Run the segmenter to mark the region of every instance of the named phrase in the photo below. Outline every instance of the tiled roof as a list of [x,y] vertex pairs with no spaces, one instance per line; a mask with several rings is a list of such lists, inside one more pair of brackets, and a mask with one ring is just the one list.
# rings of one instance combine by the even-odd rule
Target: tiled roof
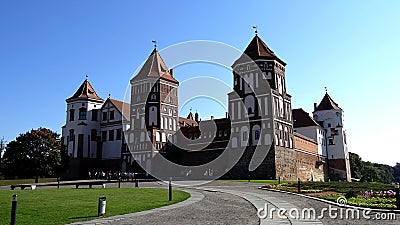
[[317,141],[313,139],[299,133],[295,132],[294,131],[294,136],[296,136],[303,139],[314,143],[315,144],[317,144]]
[[301,108],[299,109],[294,109],[292,110],[293,120],[293,127],[296,128],[303,127],[316,126],[320,126],[314,119],[310,117],[308,113],[306,112]]
[[182,117],[179,117],[179,123],[180,127],[194,127],[198,126],[198,123],[193,119],[186,118]]
[[129,120],[130,118],[130,104],[125,102],[120,101],[115,99],[111,99],[110,97],[110,101],[117,109],[125,118],[125,119]]
[[87,79],[81,84],[81,85],[72,97],[69,98],[65,101],[69,102],[73,100],[84,99],[88,99],[100,101],[104,101],[103,99],[99,97],[90,83]]
[[235,61],[235,65],[237,63],[245,62],[249,60],[248,58],[249,56],[252,60],[263,59],[267,59],[276,60],[283,64],[285,67],[286,63],[279,58],[277,56],[257,34],[255,36],[249,44],[242,55],[239,59]]
[[330,97],[328,93],[326,93],[319,105],[313,110],[316,111],[329,110],[336,109],[341,110],[341,109],[337,103]]
[[178,83],[178,82],[169,71],[166,65],[160,55],[156,48],[154,49],[142,67],[139,72],[132,80],[138,79],[142,79],[148,77],[158,78],[162,78],[173,82]]

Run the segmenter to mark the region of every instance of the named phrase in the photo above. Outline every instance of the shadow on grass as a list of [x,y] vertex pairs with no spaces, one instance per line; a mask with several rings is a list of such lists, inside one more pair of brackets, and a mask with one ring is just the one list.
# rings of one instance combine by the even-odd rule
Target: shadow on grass
[[99,216],[95,215],[93,216],[85,216],[77,217],[73,217],[67,218],[72,220],[75,219],[80,219],[95,218],[101,218]]

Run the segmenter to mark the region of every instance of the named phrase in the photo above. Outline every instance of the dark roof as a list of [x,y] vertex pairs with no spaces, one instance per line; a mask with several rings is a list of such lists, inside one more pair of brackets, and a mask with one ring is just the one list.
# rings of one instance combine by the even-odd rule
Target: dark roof
[[293,127],[296,128],[303,127],[316,126],[320,126],[314,119],[310,117],[308,113],[301,108],[299,109],[294,109],[292,110],[293,122]]
[[66,101],[69,102],[73,100],[86,99],[94,100],[102,102],[104,101],[103,99],[99,97],[90,83],[86,78],[85,80],[78,89],[73,96],[67,99]]
[[337,109],[341,110],[341,109],[337,103],[330,97],[328,93],[326,93],[319,105],[314,109],[314,111],[318,111],[327,110]]
[[255,36],[249,44],[242,55],[238,60],[236,60],[234,64],[249,61],[249,56],[251,60],[264,59],[276,60],[283,64],[285,67],[286,63],[279,58],[267,45],[258,35],[255,35]]
[[173,76],[168,69],[166,65],[160,55],[156,48],[154,49],[142,67],[139,72],[132,80],[138,79],[142,79],[148,77],[158,78],[162,78],[172,82],[179,83]]

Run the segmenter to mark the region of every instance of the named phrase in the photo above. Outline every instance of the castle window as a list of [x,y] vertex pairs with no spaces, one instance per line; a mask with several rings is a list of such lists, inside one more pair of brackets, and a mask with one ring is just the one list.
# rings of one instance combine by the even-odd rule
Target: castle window
[[97,130],[96,129],[92,129],[91,132],[91,141],[96,141],[97,139]]
[[329,129],[331,126],[331,124],[329,122],[328,125]]
[[75,130],[71,129],[69,131],[69,141],[74,141],[74,131]]
[[116,140],[121,140],[122,138],[122,129],[117,129],[116,132]]
[[92,112],[92,121],[97,121],[98,119],[98,109],[93,109]]
[[109,130],[109,141],[114,141],[114,130]]
[[107,112],[103,112],[102,115],[102,120],[105,121],[107,120]]
[[114,120],[114,111],[110,111],[110,120]]
[[102,131],[102,142],[106,142],[107,134],[107,132],[106,131]]
[[248,135],[246,131],[245,130],[242,134],[242,139],[243,141],[247,141],[247,137]]
[[86,115],[87,111],[86,108],[80,108],[79,111],[79,120],[86,120]]
[[151,100],[156,100],[156,95],[154,94],[151,95]]
[[74,109],[70,109],[69,118],[70,121],[74,121],[74,117],[75,111]]
[[260,136],[260,132],[261,131],[257,130],[255,132],[255,140],[259,140]]
[[334,139],[332,138],[330,138],[328,139],[329,145],[336,145],[334,143]]

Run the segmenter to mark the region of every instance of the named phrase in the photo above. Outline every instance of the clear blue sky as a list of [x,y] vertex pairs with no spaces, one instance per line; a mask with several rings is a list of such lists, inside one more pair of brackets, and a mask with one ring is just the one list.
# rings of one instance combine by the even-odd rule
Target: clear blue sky
[[[251,25],[258,25],[260,36],[288,65],[286,71],[288,92],[293,95],[293,108],[301,107],[310,112],[314,103],[322,100],[325,85],[334,99],[345,111],[345,126],[348,130],[349,150],[359,154],[364,160],[392,164],[400,161],[398,142],[399,85],[400,33],[400,1],[377,1],[243,1],[234,3],[223,1],[97,1],[0,1],[0,94],[1,98],[0,136],[11,142],[19,133],[42,126],[61,132],[61,127],[65,122],[66,99],[74,93],[87,74],[97,93],[105,99],[109,92],[113,98],[122,99],[129,80],[138,67],[147,57],[153,48],[150,40],[157,39],[159,49],[184,41],[195,40],[213,40],[222,42],[243,50],[254,36]],[[191,73],[176,74],[180,80],[196,75],[211,75],[232,84],[231,77],[219,69],[202,70]],[[199,109],[202,116],[218,115],[222,108],[215,112]]]

